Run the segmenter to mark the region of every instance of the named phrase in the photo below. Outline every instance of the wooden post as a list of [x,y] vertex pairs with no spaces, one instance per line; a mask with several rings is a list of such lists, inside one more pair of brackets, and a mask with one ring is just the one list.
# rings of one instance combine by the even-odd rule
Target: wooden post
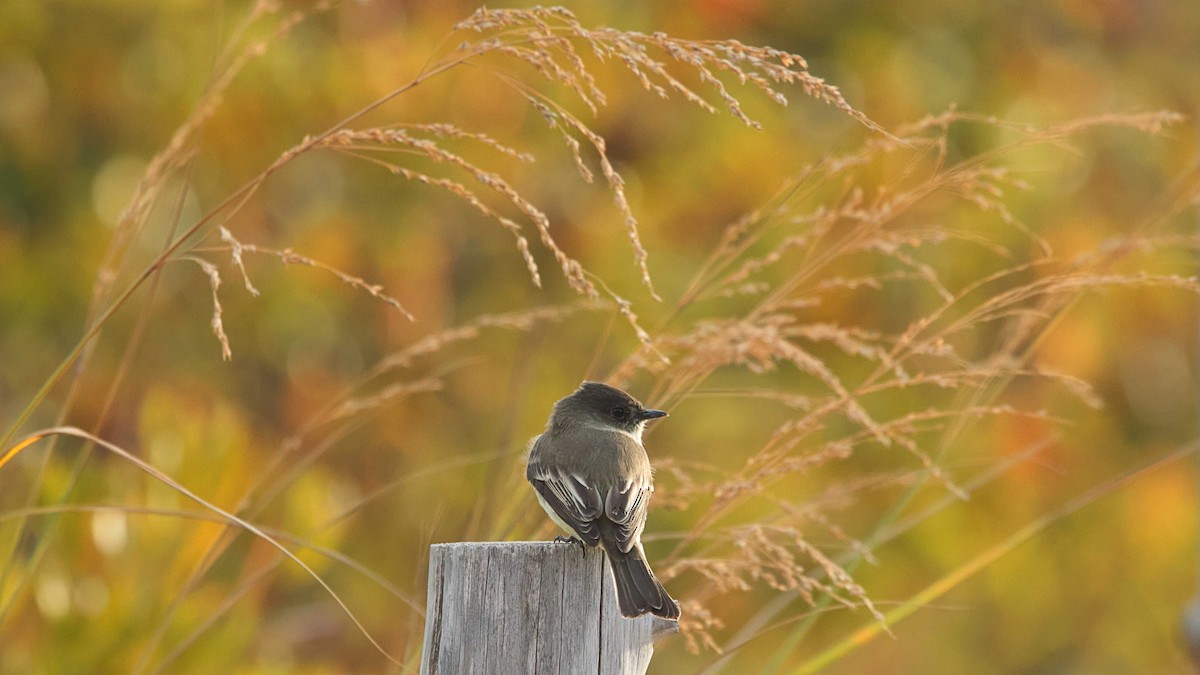
[[603,552],[592,547],[582,552],[579,546],[552,542],[437,543],[431,547],[425,631],[421,675],[446,675],[462,673],[593,673],[600,675],[644,675],[652,655],[654,639],[678,631],[678,623],[649,615],[629,620],[620,614],[615,595],[615,586]]

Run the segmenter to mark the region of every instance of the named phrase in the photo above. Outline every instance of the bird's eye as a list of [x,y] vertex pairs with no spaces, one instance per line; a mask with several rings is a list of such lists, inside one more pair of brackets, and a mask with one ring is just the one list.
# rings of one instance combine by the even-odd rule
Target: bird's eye
[[619,420],[623,420],[628,416],[629,412],[627,409],[621,406],[617,406],[612,409],[610,413],[615,419]]

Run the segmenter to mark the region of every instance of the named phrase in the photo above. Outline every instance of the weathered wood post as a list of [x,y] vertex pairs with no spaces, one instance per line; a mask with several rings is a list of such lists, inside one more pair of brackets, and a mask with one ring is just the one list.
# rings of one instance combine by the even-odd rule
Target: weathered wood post
[[425,631],[421,675],[445,675],[461,673],[595,673],[599,675],[644,675],[653,652],[652,640],[678,631],[677,623],[649,615],[630,620],[620,615],[608,562],[600,549],[581,551],[578,546],[552,542],[437,543],[431,547]]

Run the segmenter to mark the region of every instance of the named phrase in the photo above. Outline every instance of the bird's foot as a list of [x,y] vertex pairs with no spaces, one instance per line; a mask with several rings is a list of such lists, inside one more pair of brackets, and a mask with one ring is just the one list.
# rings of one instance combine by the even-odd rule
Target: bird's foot
[[586,544],[580,539],[574,536],[566,537],[559,535],[552,541],[556,543],[565,543],[579,546],[582,555],[586,555]]

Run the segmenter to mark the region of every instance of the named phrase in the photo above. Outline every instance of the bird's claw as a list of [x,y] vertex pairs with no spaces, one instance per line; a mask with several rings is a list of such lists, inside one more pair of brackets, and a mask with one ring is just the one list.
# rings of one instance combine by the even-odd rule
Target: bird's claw
[[566,537],[559,535],[552,541],[556,543],[565,543],[579,546],[582,555],[586,556],[586,544],[580,539],[574,536]]

